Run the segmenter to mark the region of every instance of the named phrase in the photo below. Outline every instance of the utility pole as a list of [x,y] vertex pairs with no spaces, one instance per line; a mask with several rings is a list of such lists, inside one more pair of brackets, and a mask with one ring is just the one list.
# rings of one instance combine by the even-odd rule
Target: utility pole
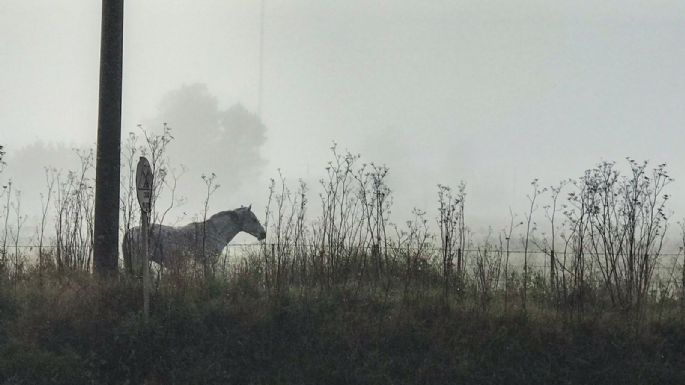
[[260,120],[262,119],[263,87],[263,70],[264,34],[265,10],[265,0],[261,0],[260,25],[259,55],[259,63],[258,96],[258,112],[257,114]]
[[103,277],[116,275],[118,270],[118,246],[119,224],[121,120],[122,82],[123,42],[123,20],[124,0],[102,0],[102,9],[99,93],[95,204],[94,233],[94,252],[93,256],[94,270],[98,275]]

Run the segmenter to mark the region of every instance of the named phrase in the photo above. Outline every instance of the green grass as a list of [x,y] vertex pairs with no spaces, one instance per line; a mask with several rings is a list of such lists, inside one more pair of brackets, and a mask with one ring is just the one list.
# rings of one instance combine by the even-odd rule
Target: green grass
[[637,325],[620,313],[587,312],[582,320],[539,307],[526,312],[493,310],[484,312],[467,299],[444,302],[440,290],[423,289],[409,297],[371,286],[358,290],[354,285],[323,288],[292,287],[278,295],[269,294],[254,281],[244,277],[206,282],[185,278],[167,279],[153,292],[150,320],[145,324],[139,312],[142,300],[138,283],[123,281],[101,283],[86,275],[73,274],[65,275],[49,274],[41,279],[34,275],[2,283],[0,295],[0,383],[5,384],[620,384],[685,384],[685,329],[679,317],[652,318]]

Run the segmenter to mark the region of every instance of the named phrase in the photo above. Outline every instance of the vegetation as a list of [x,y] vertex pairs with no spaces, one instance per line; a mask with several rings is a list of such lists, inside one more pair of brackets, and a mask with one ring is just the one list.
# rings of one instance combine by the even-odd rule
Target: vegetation
[[[52,197],[55,210],[55,247],[43,247],[45,224],[41,225],[37,264],[15,241],[21,216],[18,196],[4,191],[4,234],[0,280],[0,382],[9,384],[96,383],[130,384],[395,383],[458,383],[679,384],[685,382],[685,271],[680,253],[674,257],[663,252],[668,224],[666,188],[671,181],[664,164],[648,171],[647,164],[628,160],[629,174],[622,175],[615,164],[603,162],[580,177],[546,189],[533,180],[528,209],[520,222],[512,212],[508,228],[479,237],[471,232],[466,221],[467,189],[463,183],[456,189],[439,184],[435,219],[419,208],[403,226],[392,222],[393,193],[387,183],[389,168],[362,161],[359,155],[341,152],[334,144],[315,208],[309,202],[310,187],[300,180],[293,192],[282,174],[270,184],[264,223],[269,239],[260,245],[233,250],[219,260],[198,259],[200,264],[156,272],[148,321],[142,319],[142,289],[139,280],[123,274],[118,278],[102,280],[89,274],[92,261],[92,197],[86,172],[69,174],[65,182],[56,175],[45,196],[45,208]],[[144,151],[154,157],[155,200],[166,193],[169,206],[153,209],[153,221],[161,223],[174,202],[175,177],[163,152],[172,138],[167,127],[160,136],[146,134],[142,150],[131,136],[125,147],[121,230],[137,222],[130,175],[136,155]],[[205,210],[216,186],[212,175],[203,177],[206,187]],[[92,168],[88,154],[81,163]]]
[[18,282],[4,282],[0,342],[0,377],[4,384],[172,383],[188,384],[327,383],[495,383],[520,384],[569,383],[676,384],[685,381],[683,370],[685,336],[680,319],[671,317],[654,318],[637,329],[626,322],[622,314],[594,311],[580,320],[571,320],[549,310],[528,308],[528,313],[495,311],[483,312],[476,301],[454,300],[445,305],[441,290],[426,289],[404,298],[396,292],[341,286],[305,289],[295,287],[278,295],[267,295],[250,269],[234,273],[229,280],[214,279],[198,284],[198,280],[178,276],[160,283],[153,295],[150,321],[142,321],[140,285],[129,281],[98,283],[89,275],[74,273],[66,275],[54,271],[44,275],[42,287],[35,272],[28,273]]

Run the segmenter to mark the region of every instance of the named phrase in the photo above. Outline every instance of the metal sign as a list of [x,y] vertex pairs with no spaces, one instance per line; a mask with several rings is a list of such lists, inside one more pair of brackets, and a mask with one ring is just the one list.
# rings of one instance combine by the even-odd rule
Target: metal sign
[[153,184],[153,177],[149,162],[146,158],[141,156],[137,165],[136,178],[137,196],[142,212],[147,213],[151,211],[152,190]]

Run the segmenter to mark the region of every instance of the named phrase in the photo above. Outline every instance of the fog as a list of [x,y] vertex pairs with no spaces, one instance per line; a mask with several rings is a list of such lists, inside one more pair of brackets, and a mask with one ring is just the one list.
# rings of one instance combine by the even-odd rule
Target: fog
[[[221,187],[212,198],[213,211],[251,203],[262,213],[269,179],[280,169],[293,184],[299,177],[311,184],[314,207],[317,180],[324,175],[332,141],[365,159],[390,167],[390,186],[395,194],[393,214],[400,224],[414,206],[436,213],[436,185],[467,182],[467,223],[481,233],[489,224],[498,229],[508,220],[509,208],[521,214],[532,179],[539,178],[542,186],[577,177],[603,159],[625,165],[624,157],[667,164],[675,181],[669,188],[674,219],[685,217],[685,152],[681,150],[685,95],[685,3],[678,1],[604,1],[584,4],[570,1],[400,1],[371,3],[363,1],[265,1],[262,105],[259,101],[261,8],[259,1],[127,1],[125,15],[123,121],[122,134],[161,131],[163,122],[171,127],[174,139],[169,148],[171,167],[187,167],[179,182],[179,190],[187,199],[175,215],[196,215],[203,199],[201,175],[214,172]],[[69,148],[94,148],[97,116],[100,4],[94,1],[6,0],[0,4],[0,144],[5,145],[7,168],[0,179],[14,178],[15,187],[24,191],[25,207],[37,207],[44,166],[66,168],[78,160]]]
[[[244,201],[252,194],[245,194],[245,190],[254,192],[254,186],[262,182],[259,178],[264,171],[266,162],[260,151],[265,141],[265,127],[254,113],[249,112],[242,105],[237,104],[225,109],[220,109],[214,96],[210,94],[205,85],[195,84],[172,91],[164,96],[160,105],[157,117],[147,120],[141,127],[151,134],[160,134],[165,124],[171,129],[172,140],[168,147],[167,155],[170,168],[174,169],[178,178],[178,187],[181,194],[196,203],[198,196],[206,195],[201,192],[206,188],[201,176],[217,175],[216,181],[221,185],[216,202],[226,208],[232,208],[231,204],[236,205],[238,201],[246,205],[250,202]],[[265,194],[262,188],[261,195]]]

